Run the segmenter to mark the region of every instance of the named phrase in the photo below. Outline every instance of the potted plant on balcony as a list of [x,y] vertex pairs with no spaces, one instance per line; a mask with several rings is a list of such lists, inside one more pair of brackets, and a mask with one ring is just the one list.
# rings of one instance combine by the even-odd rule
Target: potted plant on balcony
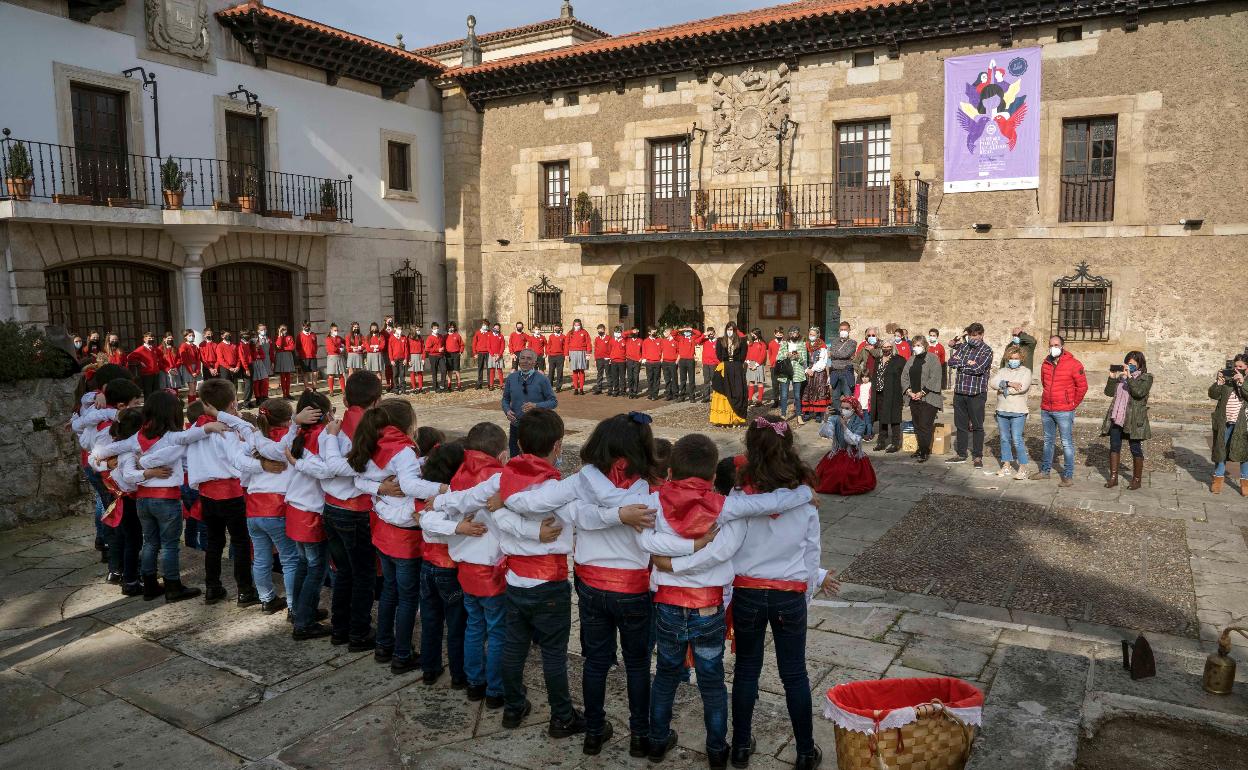
[[256,213],[258,201],[257,198],[259,183],[255,169],[247,169],[244,174],[241,180],[241,192],[237,199],[237,202],[242,212],[247,213]]
[[894,173],[892,180],[893,188],[894,224],[912,224],[909,190],[904,179],[900,173]]
[[707,221],[709,206],[710,195],[708,190],[699,189],[694,192],[694,203],[693,230],[703,230],[707,229]]
[[321,218],[325,221],[336,221],[338,217],[337,192],[334,182],[326,178],[321,184],[319,189],[320,207]]
[[160,174],[165,210],[181,210],[183,207],[185,184],[191,180],[192,176],[189,172],[183,172],[176,161],[171,156],[160,165]]
[[5,183],[8,196],[19,201],[30,201],[33,185],[33,170],[28,151],[25,145],[19,141],[8,145],[5,156]]
[[587,192],[581,191],[576,197],[574,207],[574,216],[577,226],[578,234],[587,235],[590,233],[590,225],[593,214],[593,207],[591,199]]
[[791,198],[787,185],[781,184],[778,189],[777,194],[777,206],[780,212],[781,225],[781,229],[786,230],[791,230],[794,226],[794,217],[791,204]]

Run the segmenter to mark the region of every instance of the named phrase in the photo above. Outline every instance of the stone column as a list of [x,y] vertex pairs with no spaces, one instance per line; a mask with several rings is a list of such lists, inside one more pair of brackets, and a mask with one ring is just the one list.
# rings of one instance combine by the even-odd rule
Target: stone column
[[202,330],[207,323],[202,289],[203,257],[204,251],[226,233],[226,228],[214,226],[170,226],[165,229],[172,239],[183,248],[186,258],[185,263],[181,271],[183,286],[183,328],[190,328],[194,331],[197,344],[202,340]]

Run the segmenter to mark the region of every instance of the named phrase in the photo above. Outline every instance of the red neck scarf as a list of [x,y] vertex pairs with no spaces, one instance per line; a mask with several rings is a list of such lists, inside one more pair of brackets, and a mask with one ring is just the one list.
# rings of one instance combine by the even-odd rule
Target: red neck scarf
[[464,460],[450,482],[449,486],[452,491],[461,491],[473,487],[503,469],[503,465],[495,458],[476,450],[466,450]]
[[363,415],[365,410],[359,406],[351,406],[346,411],[341,421],[341,431],[347,435],[349,439],[353,439],[355,430]]
[[394,456],[407,447],[414,449],[415,445],[410,436],[392,426],[387,426],[382,431],[374,451],[371,456],[371,460],[380,468],[385,468]]
[[622,489],[628,489],[641,477],[637,474],[630,474],[628,471],[628,461],[623,458],[619,458],[613,463],[606,478],[616,487]]
[[825,348],[826,344],[822,339],[818,339],[813,343],[808,341],[806,346],[808,353]]
[[304,447],[305,451],[310,451],[312,454],[319,455],[319,437],[326,426],[322,423],[309,426],[301,426],[300,433],[304,439]]
[[285,426],[271,427],[268,432],[267,437],[272,441],[279,444],[283,439],[288,431],[290,425],[283,425]]
[[737,476],[735,484],[748,494],[754,494],[758,492],[757,488],[752,484],[745,474],[745,469],[748,463],[748,458],[744,455],[737,455],[733,458]]
[[147,426],[146,425],[136,434],[138,443],[142,452],[146,452],[163,437],[163,435],[150,438],[146,436],[145,431]]
[[667,481],[659,490],[659,497],[665,519],[681,537],[695,539],[705,534],[717,520],[725,501],[724,496],[715,493],[710,481],[694,478]]
[[522,454],[510,460],[503,469],[500,480],[500,497],[505,501],[513,494],[552,479],[561,479],[561,472],[544,459],[531,454]]
[[193,426],[194,427],[201,427],[215,421],[213,418],[206,414],[201,414],[201,416],[197,418]]

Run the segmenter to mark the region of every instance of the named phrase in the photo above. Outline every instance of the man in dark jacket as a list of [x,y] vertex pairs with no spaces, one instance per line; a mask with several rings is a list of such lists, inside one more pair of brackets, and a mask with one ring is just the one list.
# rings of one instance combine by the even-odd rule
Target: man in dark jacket
[[1043,390],[1041,409],[1041,418],[1044,431],[1044,448],[1039,470],[1031,475],[1031,480],[1046,480],[1050,478],[1056,438],[1059,430],[1063,447],[1064,461],[1059,485],[1065,487],[1072,486],[1074,461],[1073,422],[1076,410],[1086,394],[1088,388],[1084,366],[1074,355],[1064,349],[1064,338],[1054,334],[1049,340],[1048,355],[1041,364],[1041,379]]

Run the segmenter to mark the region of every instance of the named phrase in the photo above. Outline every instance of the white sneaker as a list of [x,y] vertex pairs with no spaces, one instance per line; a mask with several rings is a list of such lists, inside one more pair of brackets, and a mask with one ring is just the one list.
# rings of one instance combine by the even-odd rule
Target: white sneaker
[[1012,477],[1016,480],[1029,480],[1030,476],[1028,472],[1024,469],[1020,467],[1019,471]]
[[1010,476],[1014,471],[1009,465],[1002,465],[998,472],[996,474],[997,476],[1002,478]]

